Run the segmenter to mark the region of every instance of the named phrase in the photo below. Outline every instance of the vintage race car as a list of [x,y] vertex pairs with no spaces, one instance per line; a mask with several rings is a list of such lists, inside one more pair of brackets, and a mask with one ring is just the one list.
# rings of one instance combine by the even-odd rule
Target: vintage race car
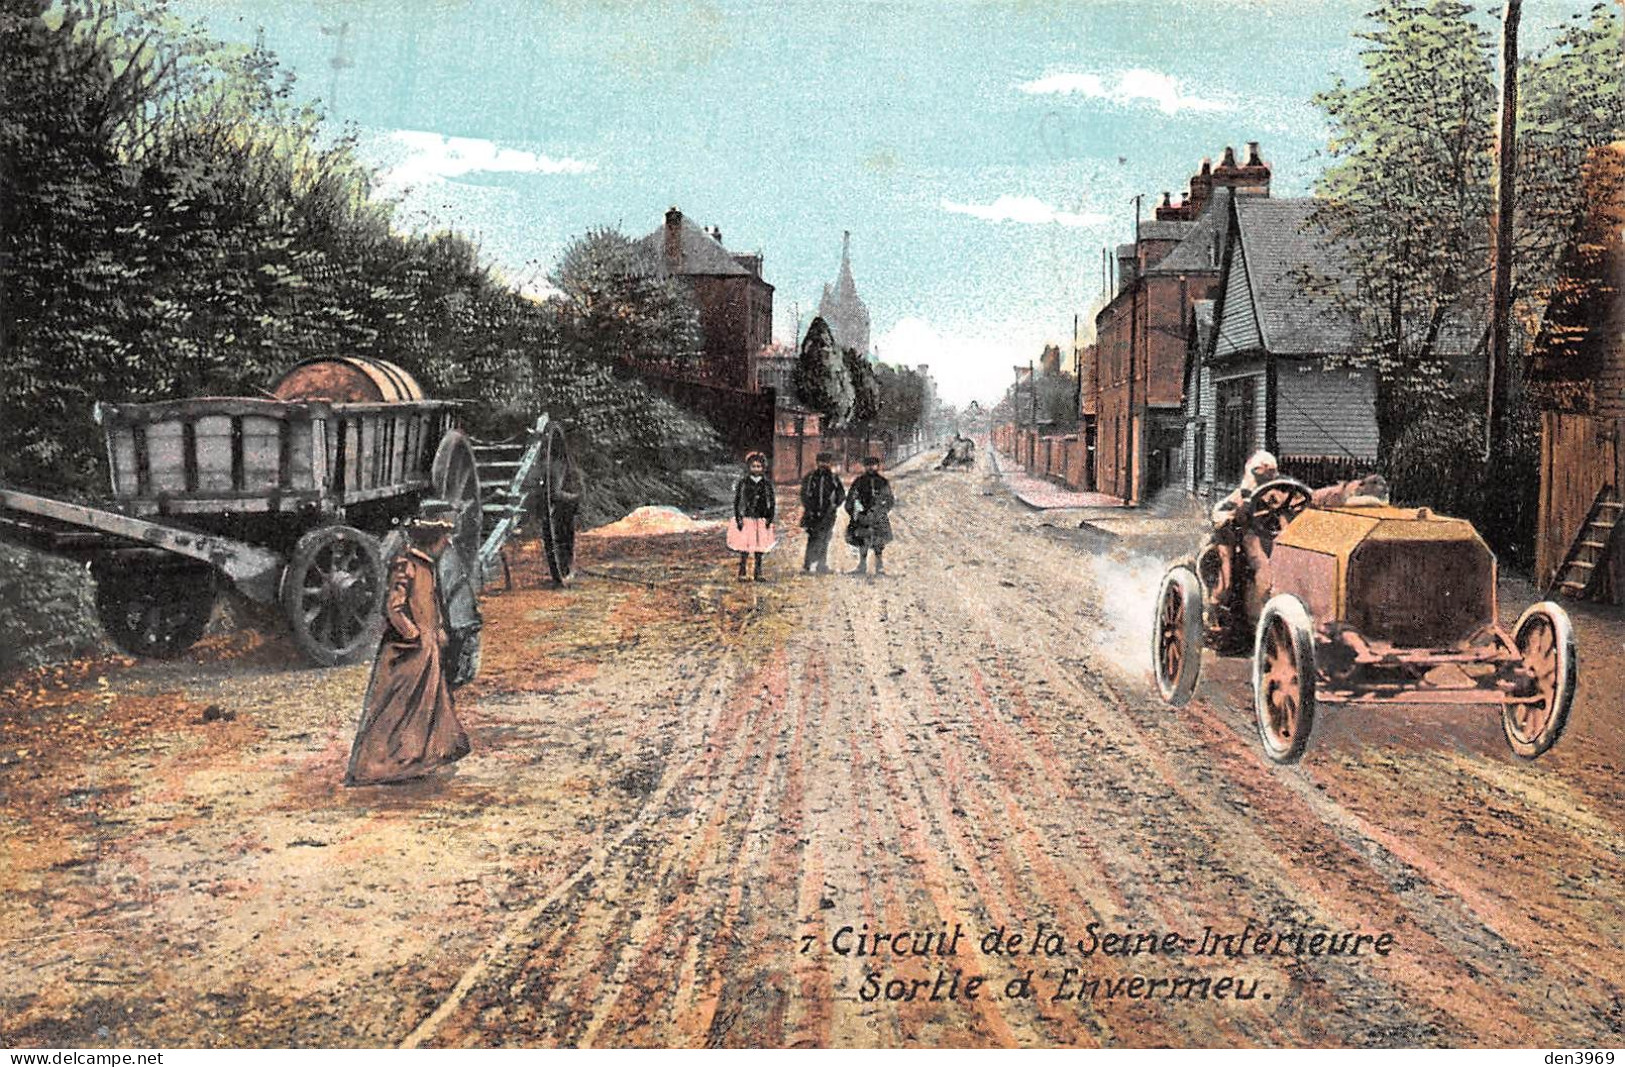
[[[1506,739],[1517,756],[1532,759],[1549,750],[1565,729],[1577,682],[1577,662],[1571,620],[1559,605],[1541,601],[1525,610],[1510,632],[1499,624],[1495,557],[1469,522],[1433,514],[1429,509],[1376,504],[1311,507],[1311,490],[1294,480],[1279,479],[1258,488],[1242,518],[1243,530],[1264,547],[1269,571],[1254,576],[1243,551],[1234,550],[1229,582],[1222,582],[1223,546],[1206,543],[1195,559],[1176,563],[1166,572],[1158,592],[1152,641],[1153,673],[1162,699],[1178,707],[1192,698],[1205,645],[1224,655],[1252,655],[1252,686],[1259,734],[1266,754],[1279,763],[1301,759],[1322,705],[1498,703]],[[1266,581],[1265,595],[1248,595],[1250,582]],[[1211,595],[1223,583],[1226,595]]]

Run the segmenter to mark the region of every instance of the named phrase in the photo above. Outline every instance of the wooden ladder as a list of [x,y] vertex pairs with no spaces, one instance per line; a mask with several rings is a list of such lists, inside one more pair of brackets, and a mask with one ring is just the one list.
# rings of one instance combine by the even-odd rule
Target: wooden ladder
[[513,583],[502,550],[509,539],[515,536],[535,506],[534,499],[538,492],[547,492],[547,487],[538,480],[538,466],[542,461],[549,423],[548,416],[542,415],[521,437],[501,442],[476,441],[473,446],[481,489],[483,521],[479,565],[482,582],[489,582],[500,568],[510,589]]
[[1548,598],[1556,592],[1577,599],[1585,596],[1595,582],[1598,571],[1606,561],[1625,507],[1613,485],[1605,485],[1599,493],[1570,547],[1562,564],[1556,571],[1546,591]]

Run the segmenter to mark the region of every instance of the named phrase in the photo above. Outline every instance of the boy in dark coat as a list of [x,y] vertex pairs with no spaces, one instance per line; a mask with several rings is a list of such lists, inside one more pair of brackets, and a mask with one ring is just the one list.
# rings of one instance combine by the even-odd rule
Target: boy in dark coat
[[805,573],[828,573],[827,552],[833,529],[846,492],[830,466],[834,456],[827,452],[819,452],[816,457],[817,467],[804,478],[801,487],[801,498],[803,509],[801,524],[806,531],[807,539],[803,568]]
[[858,549],[859,559],[854,574],[866,573],[867,554],[872,549],[875,557],[875,575],[884,574],[883,551],[892,538],[889,514],[896,502],[889,481],[879,473],[880,460],[872,455],[864,460],[865,472],[854,480],[846,496],[845,509],[850,517],[846,532],[847,543]]

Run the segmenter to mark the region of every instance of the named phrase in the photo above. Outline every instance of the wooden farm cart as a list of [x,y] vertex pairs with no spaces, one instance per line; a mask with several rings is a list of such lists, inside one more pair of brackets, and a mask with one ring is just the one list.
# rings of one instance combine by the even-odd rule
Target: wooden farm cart
[[513,462],[488,461],[483,470],[501,483],[482,494],[482,466],[475,442],[458,427],[460,402],[425,399],[410,374],[381,360],[338,358],[311,360],[292,369],[266,398],[225,397],[97,407],[108,451],[113,500],[104,507],[0,488],[0,538],[87,564],[96,584],[96,609],[108,637],[132,655],[175,657],[202,636],[220,589],[229,586],[254,602],[278,606],[302,652],[315,663],[333,666],[369,653],[378,633],[387,555],[398,545],[399,527],[429,495],[444,498],[457,510],[453,570],[469,577],[476,596],[506,540],[538,516],[550,563],[558,557],[557,581],[568,577],[579,479],[557,426],[543,415],[520,440]]

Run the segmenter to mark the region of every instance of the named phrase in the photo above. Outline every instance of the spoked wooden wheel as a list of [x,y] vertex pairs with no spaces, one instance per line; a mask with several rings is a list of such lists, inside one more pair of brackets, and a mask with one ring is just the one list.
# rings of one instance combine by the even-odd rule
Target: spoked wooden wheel
[[431,480],[437,495],[451,505],[455,513],[452,544],[469,570],[473,574],[482,539],[483,513],[478,470],[471,440],[461,430],[451,430],[441,439],[431,467]]
[[210,619],[216,596],[215,572],[209,568],[138,569],[116,572],[97,568],[95,598],[96,610],[106,636],[121,650],[131,655],[167,660],[183,653],[202,636]]
[[1279,594],[1266,604],[1257,627],[1252,677],[1259,734],[1266,753],[1275,762],[1290,763],[1300,760],[1313,728],[1316,709],[1316,674],[1312,621],[1297,597]]
[[304,535],[297,544],[281,581],[281,603],[297,645],[310,660],[325,667],[353,661],[372,648],[384,596],[385,572],[378,544],[371,536],[348,526],[337,525],[317,528]]
[[537,509],[545,553],[552,580],[559,585],[565,584],[573,575],[577,512],[582,498],[583,483],[580,471],[569,454],[564,434],[557,424],[550,424],[546,432],[542,458],[542,481]]
[[1165,574],[1157,598],[1152,643],[1153,666],[1158,691],[1165,701],[1175,706],[1182,706],[1190,700],[1199,676],[1202,647],[1203,618],[1201,589],[1196,574],[1188,567],[1181,565],[1172,568]]
[[1550,749],[1565,729],[1577,682],[1577,661],[1572,626],[1566,612],[1553,602],[1541,602],[1528,608],[1519,619],[1513,631],[1514,642],[1523,656],[1523,665],[1534,677],[1536,699],[1532,701],[1504,702],[1502,716],[1504,733],[1513,752],[1524,759],[1533,759]]

